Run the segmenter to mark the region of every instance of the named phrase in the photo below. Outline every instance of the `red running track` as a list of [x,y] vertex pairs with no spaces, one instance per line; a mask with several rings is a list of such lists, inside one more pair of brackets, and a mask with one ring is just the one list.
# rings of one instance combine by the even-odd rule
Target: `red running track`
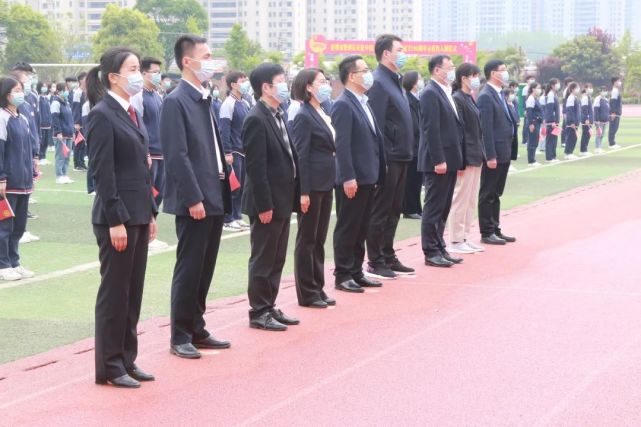
[[444,271],[423,266],[418,238],[400,243],[400,259],[418,269],[417,277],[387,282],[381,290],[359,295],[337,294],[338,306],[330,311],[298,308],[291,279],[283,283],[280,305],[303,322],[286,333],[272,333],[248,329],[244,297],[214,302],[206,320],[216,335],[232,340],[232,350],[208,353],[201,361],[182,360],[168,354],[167,319],[155,319],[141,324],[139,366],[155,374],[158,380],[133,391],[93,385],[92,339],[0,367],[0,425],[8,425],[264,425],[368,425],[641,425],[641,259],[637,246],[641,240],[641,170],[505,213],[504,230],[519,237],[518,243],[503,247],[489,247],[486,253],[467,256],[463,265]]

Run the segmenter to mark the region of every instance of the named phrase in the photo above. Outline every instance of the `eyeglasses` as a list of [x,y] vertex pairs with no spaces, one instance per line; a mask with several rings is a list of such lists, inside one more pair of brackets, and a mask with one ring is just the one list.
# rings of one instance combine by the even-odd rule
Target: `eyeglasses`
[[365,73],[370,71],[370,69],[369,68],[365,69],[356,71],[353,72],[353,74],[361,73]]

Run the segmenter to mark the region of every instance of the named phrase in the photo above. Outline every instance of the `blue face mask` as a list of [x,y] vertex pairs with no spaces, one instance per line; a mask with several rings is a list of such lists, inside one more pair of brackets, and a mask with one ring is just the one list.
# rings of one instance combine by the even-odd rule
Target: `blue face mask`
[[66,91],[61,92],[60,95],[62,98],[67,99],[69,94],[69,92],[65,90]]
[[162,78],[162,77],[160,73],[155,73],[152,75],[151,82],[155,87],[158,87],[160,85]]
[[470,81],[470,86],[472,90],[477,90],[480,86],[480,78],[478,77],[473,77]]
[[212,91],[212,95],[214,98],[218,98],[220,95],[220,94],[219,90],[216,89]]
[[242,95],[246,95],[250,92],[251,84],[248,80],[246,81],[245,81],[240,85],[240,89],[239,89]]
[[373,74],[369,71],[366,73],[364,73],[363,78],[363,87],[367,90],[368,90],[373,86],[374,80]]
[[18,108],[25,103],[25,96],[23,92],[15,92],[17,93],[13,93],[10,101],[12,105],[13,105],[17,108]]
[[315,96],[319,103],[327,102],[330,98],[332,93],[332,89],[330,85],[328,84],[323,84],[323,85],[319,87],[317,94]]
[[399,52],[397,56],[397,58],[395,62],[396,66],[400,69],[406,64],[408,57],[404,52]]
[[282,82],[275,85],[277,91],[276,96],[277,100],[281,103],[282,103],[289,99],[289,90],[288,86],[286,82]]
[[48,92],[48,88],[44,86],[42,86],[40,92],[43,94],[47,94]]

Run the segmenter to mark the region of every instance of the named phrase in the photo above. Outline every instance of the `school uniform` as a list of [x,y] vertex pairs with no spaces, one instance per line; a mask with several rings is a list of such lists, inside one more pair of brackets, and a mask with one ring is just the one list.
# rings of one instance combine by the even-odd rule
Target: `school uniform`
[[412,116],[412,125],[414,141],[413,148],[413,157],[408,167],[403,206],[403,214],[408,215],[422,215],[422,206],[420,198],[423,184],[423,178],[422,173],[418,172],[417,163],[418,165],[418,152],[420,137],[420,119],[421,115],[419,97],[410,91],[406,91],[406,95],[409,103]]
[[[18,107],[18,111],[27,121],[29,125],[29,132],[31,144],[36,157],[38,157],[40,152],[39,119],[39,114],[36,107],[34,107],[33,98],[31,95],[25,97],[25,102]],[[36,105],[40,103],[36,100]]]
[[[538,144],[541,125],[543,118],[543,111],[538,99],[532,94],[527,97],[526,104],[526,108],[525,121],[524,125],[527,130],[527,147],[528,163],[532,164],[536,162],[536,151]],[[534,126],[534,130],[530,130],[530,126]]]
[[567,129],[566,143],[564,152],[566,156],[574,153],[578,137],[578,131],[580,124],[580,101],[573,92],[566,97],[565,108],[565,125]]
[[[148,136],[144,124],[128,101],[109,91],[89,114],[87,124],[87,137],[91,151],[92,171],[96,185],[96,192],[92,212],[92,223],[99,250],[101,281],[97,296],[95,313],[96,341],[95,351],[96,383],[104,383],[130,373],[137,368],[135,362],[138,353],[137,326],[140,314],[147,260],[149,225],[157,211],[152,195],[150,175],[147,164]],[[124,225],[127,232],[127,246],[123,252],[116,251],[111,242],[110,227]]]
[[620,91],[617,87],[613,87],[611,91],[610,101],[609,106],[611,115],[609,120],[610,124],[608,134],[608,142],[610,147],[616,145],[616,135],[619,128],[620,118],[622,114],[622,103]]
[[0,181],[6,184],[6,198],[14,213],[14,217],[0,221],[0,269],[20,267],[19,242],[26,229],[28,204],[29,197],[33,190],[33,159],[38,157],[34,150],[29,122],[25,116],[19,113],[15,115],[7,109],[0,109]]
[[220,125],[220,112],[222,105],[222,101],[218,98],[212,98],[211,105],[211,110],[213,114],[217,124]]
[[138,94],[132,98],[132,103],[138,112],[142,117],[149,134],[149,153],[152,163],[151,169],[152,179],[152,184],[158,193],[155,199],[157,206],[161,206],[165,183],[165,170],[163,154],[160,138],[160,117],[162,105],[162,99],[156,90],[149,90],[145,88]]
[[56,95],[52,99],[51,107],[53,135],[56,149],[55,155],[56,159],[55,168],[56,177],[67,176],[69,161],[69,156],[72,149],[73,140],[75,131],[74,126],[72,112],[71,108],[67,100],[60,96]]
[[[545,93],[542,93],[537,99],[539,103],[541,110],[541,115],[542,119],[541,128],[546,128],[545,114],[545,110],[546,102],[547,98]],[[546,150],[546,135],[541,136],[539,133],[538,151],[545,152]]]
[[[86,96],[83,90],[77,87],[70,95],[72,99],[71,106],[74,124],[80,128],[77,132],[83,132],[82,123],[82,107],[86,100]],[[73,156],[74,158],[74,168],[86,170],[87,168],[84,160],[86,153],[86,143],[84,139],[81,139],[76,145],[74,136]]]
[[545,112],[546,132],[546,160],[549,161],[555,160],[558,154],[556,154],[559,135],[553,135],[552,131],[559,126],[560,119],[559,104],[558,98],[552,89],[546,96]]
[[40,129],[40,142],[39,159],[45,159],[48,146],[52,144],[52,125],[51,102],[51,95],[39,95],[39,107]]
[[597,149],[601,149],[602,143],[603,138],[606,133],[608,126],[610,118],[610,105],[607,99],[603,95],[599,95],[595,98],[594,105],[594,118],[596,127],[595,148]]
[[586,93],[584,93],[581,98],[581,125],[582,131],[580,147],[580,153],[588,153],[588,147],[591,136],[591,128],[594,123],[593,107],[592,103],[592,99],[590,95]]

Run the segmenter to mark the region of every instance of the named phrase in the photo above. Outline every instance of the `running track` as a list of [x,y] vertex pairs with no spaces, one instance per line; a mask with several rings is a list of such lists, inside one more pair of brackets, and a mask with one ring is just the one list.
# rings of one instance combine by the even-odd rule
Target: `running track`
[[186,425],[338,425],[342,426],[379,425],[606,425],[641,425],[641,256],[636,246],[641,240],[641,171],[577,189],[506,213],[503,222],[504,232],[517,235],[518,243],[503,247],[491,247],[483,254],[467,256],[464,264],[445,271],[423,266],[418,238],[399,243],[401,260],[418,268],[418,277],[386,282],[382,289],[359,295],[337,294],[338,306],[330,311],[298,308],[291,278],[284,281],[279,301],[285,311],[301,318],[302,324],[282,334],[248,329],[244,296],[212,302],[207,321],[215,335],[232,340],[232,350],[210,353],[196,362],[169,356],[167,319],[154,319],[141,324],[139,366],[157,375],[157,382],[144,384],[140,390],[124,390],[94,385],[92,339],[0,366],[0,425]]

